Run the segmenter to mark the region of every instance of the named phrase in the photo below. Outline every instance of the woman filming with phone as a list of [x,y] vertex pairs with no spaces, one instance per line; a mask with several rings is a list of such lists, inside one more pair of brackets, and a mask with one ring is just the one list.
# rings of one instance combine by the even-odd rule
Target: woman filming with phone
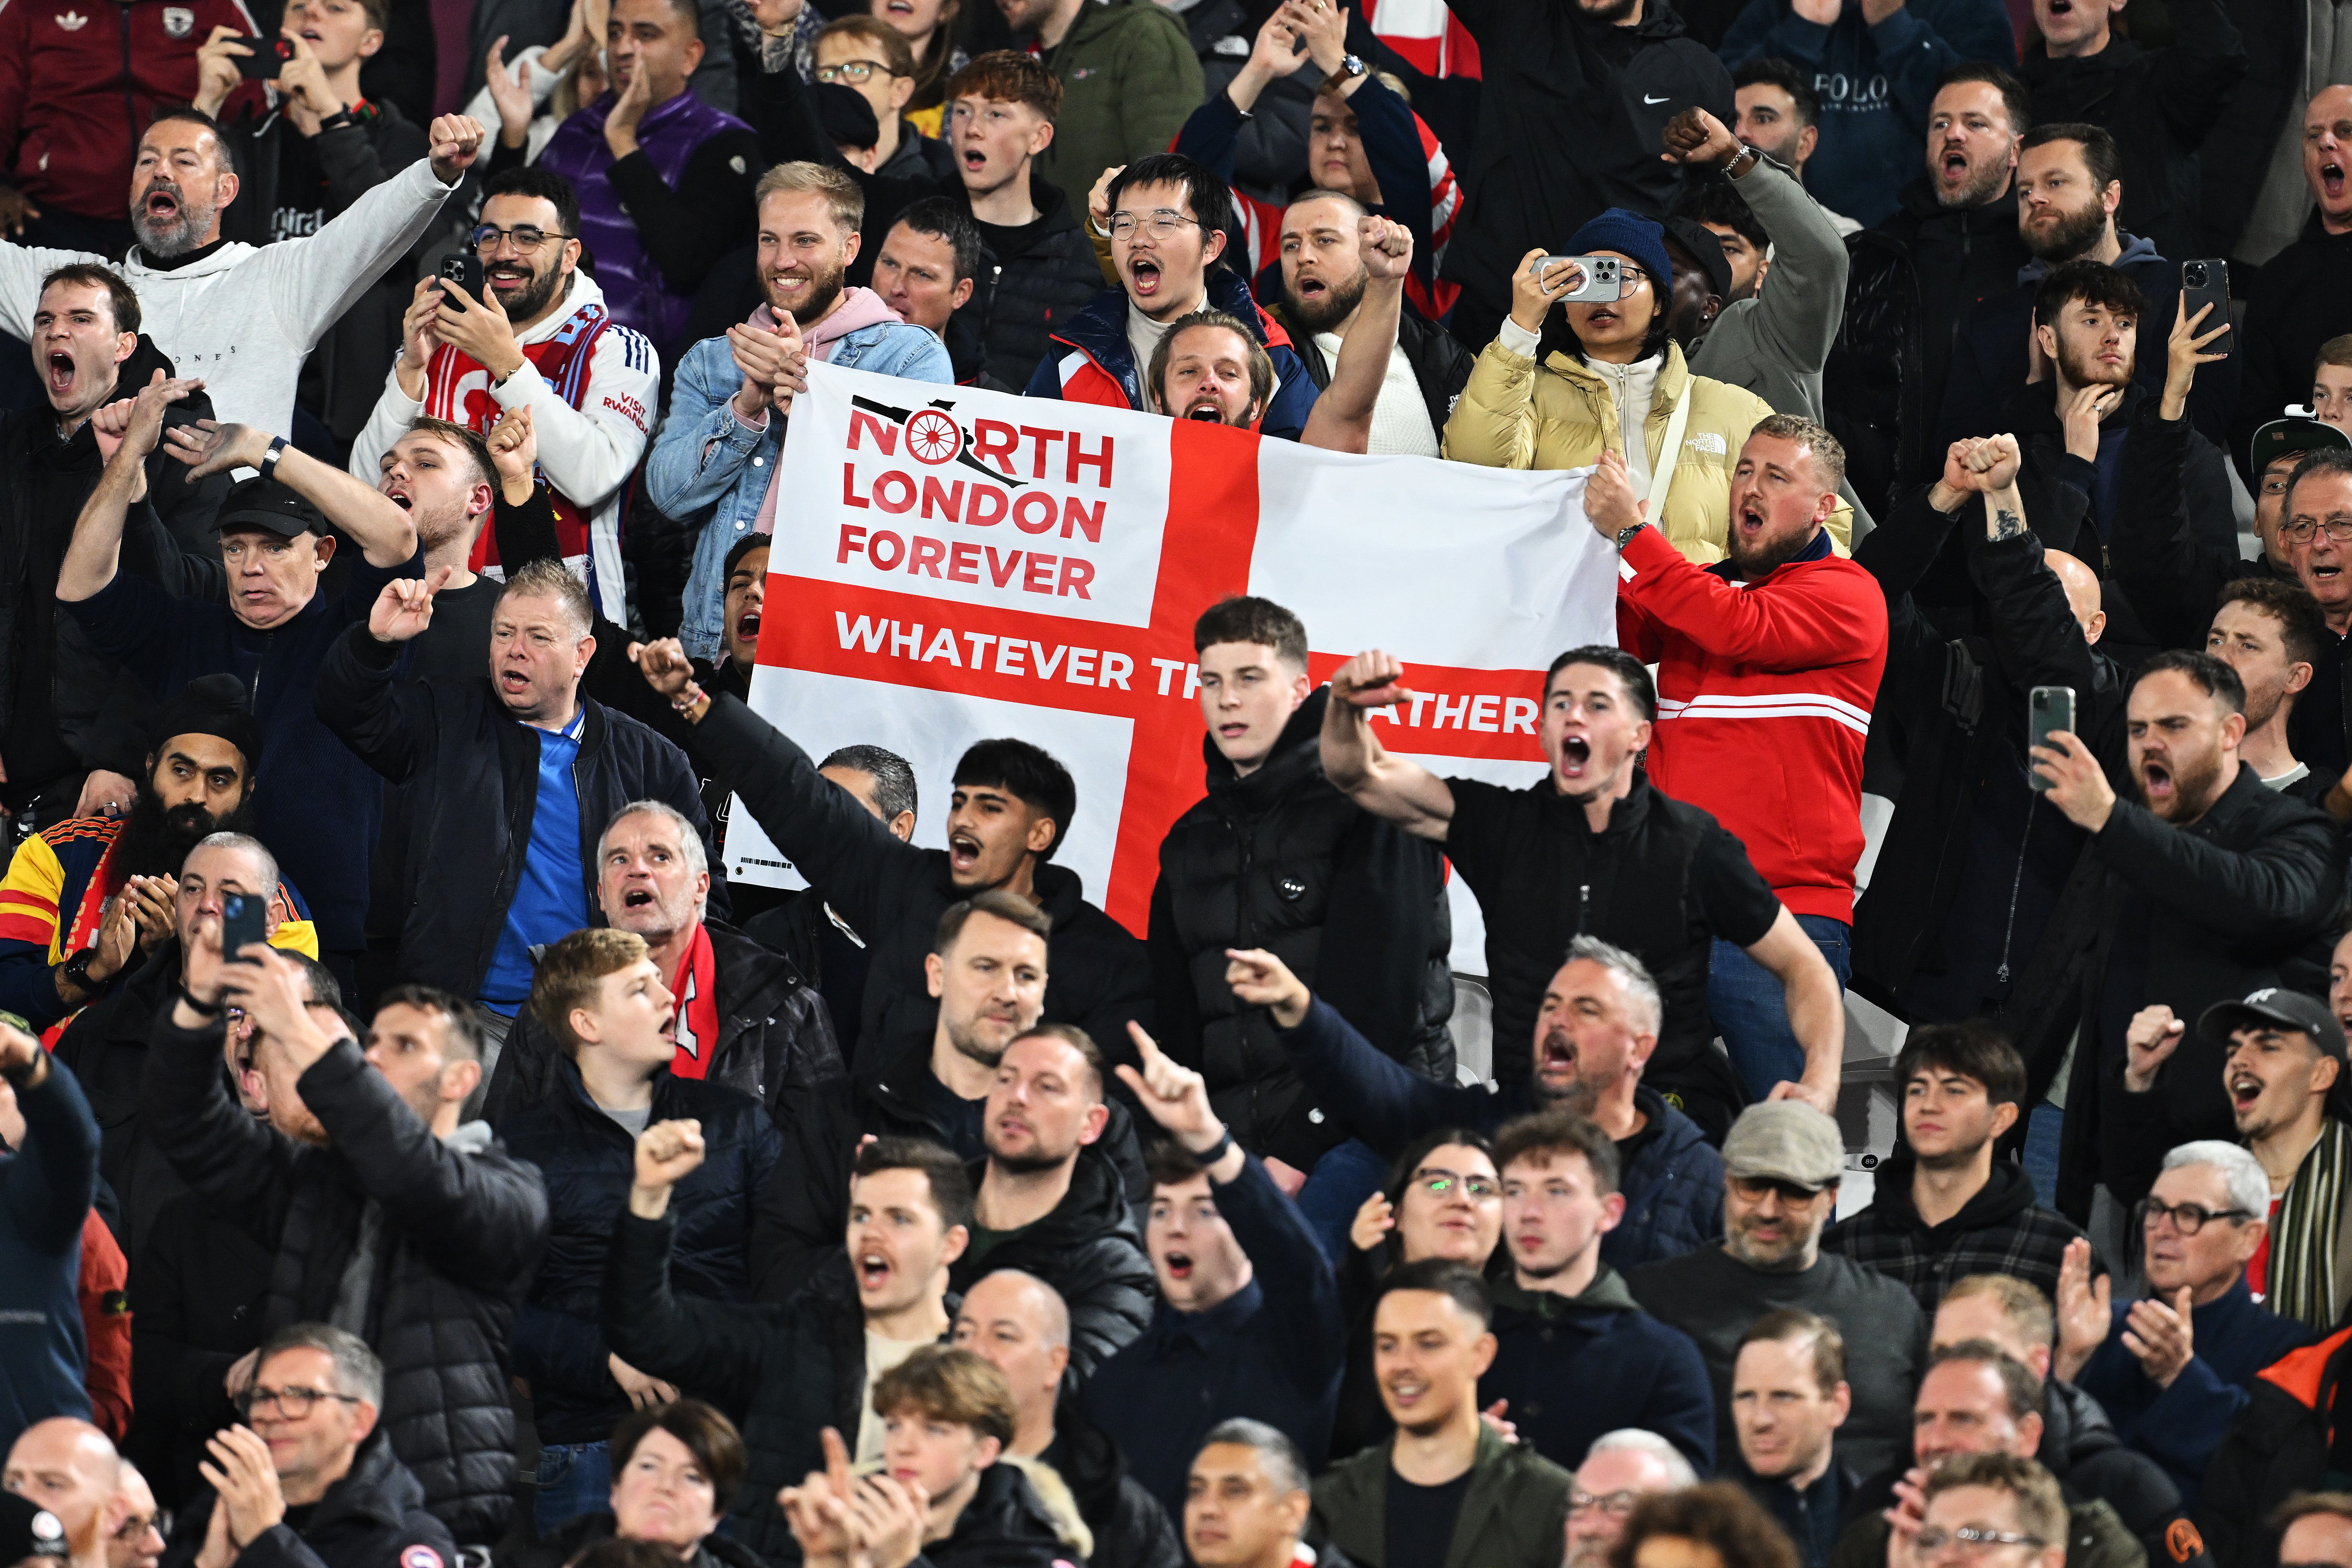
[[[1646,515],[1689,560],[1704,565],[1725,558],[1731,468],[1752,426],[1774,410],[1746,389],[1693,374],[1668,331],[1675,279],[1663,225],[1622,208],[1610,208],[1577,230],[1563,256],[1530,250],[1514,276],[1512,312],[1479,357],[1444,432],[1443,455],[1454,460],[1524,469],[1561,469],[1591,466],[1607,450],[1624,459]],[[1849,543],[1850,517],[1843,506],[1828,526],[1841,553]]]

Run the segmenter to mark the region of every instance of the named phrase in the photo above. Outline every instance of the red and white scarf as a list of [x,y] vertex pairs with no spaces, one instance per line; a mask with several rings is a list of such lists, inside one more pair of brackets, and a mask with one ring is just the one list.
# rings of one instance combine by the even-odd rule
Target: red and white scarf
[[677,1014],[676,1031],[677,1048],[671,1068],[674,1076],[685,1079],[706,1079],[720,1032],[716,997],[714,949],[706,926],[698,921],[672,985]]

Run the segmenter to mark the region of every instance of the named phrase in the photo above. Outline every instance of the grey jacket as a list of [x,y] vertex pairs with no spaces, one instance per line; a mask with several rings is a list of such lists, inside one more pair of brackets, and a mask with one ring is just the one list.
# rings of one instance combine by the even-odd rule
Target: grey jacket
[[[1821,421],[1823,412],[1822,369],[1839,331],[1846,292],[1849,255],[1831,216],[1794,177],[1767,157],[1733,184],[1765,230],[1772,248],[1769,272],[1759,293],[1725,306],[1689,356],[1690,372],[1746,389],[1763,398],[1775,411]],[[1854,512],[1857,542],[1872,522],[1848,482],[1841,489]]]

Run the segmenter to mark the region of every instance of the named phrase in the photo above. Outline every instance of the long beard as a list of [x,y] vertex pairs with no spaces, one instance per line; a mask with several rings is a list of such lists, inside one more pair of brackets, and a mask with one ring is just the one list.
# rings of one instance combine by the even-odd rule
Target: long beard
[[121,861],[128,874],[146,876],[176,876],[193,847],[215,832],[245,830],[249,815],[247,804],[241,801],[237,808],[217,818],[202,805],[191,804],[167,809],[149,782],[142,782],[119,840]]

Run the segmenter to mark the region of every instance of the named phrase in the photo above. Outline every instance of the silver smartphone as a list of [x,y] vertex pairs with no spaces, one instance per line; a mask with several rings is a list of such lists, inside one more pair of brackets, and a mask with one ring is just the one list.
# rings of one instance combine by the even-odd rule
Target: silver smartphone
[[2071,687],[2036,686],[2029,691],[2029,783],[2033,791],[2045,792],[2052,787],[2051,782],[2032,768],[2032,749],[2048,744],[2051,733],[2057,731],[2074,732],[2076,694]]
[[1537,275],[1539,279],[1545,270],[1557,264],[1573,264],[1583,269],[1585,280],[1581,286],[1556,296],[1560,300],[1594,300],[1613,301],[1622,296],[1621,261],[1614,256],[1546,256],[1538,259]]

